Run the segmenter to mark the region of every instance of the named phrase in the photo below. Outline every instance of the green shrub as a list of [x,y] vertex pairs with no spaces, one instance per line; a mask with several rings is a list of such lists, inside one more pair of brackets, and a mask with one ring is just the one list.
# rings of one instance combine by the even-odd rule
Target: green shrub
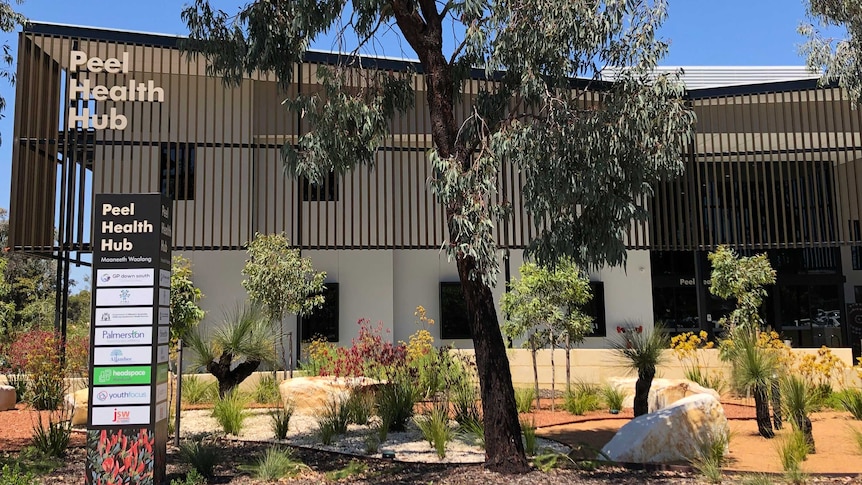
[[278,447],[274,447],[266,450],[262,456],[258,458],[254,464],[246,468],[257,480],[272,481],[276,481],[285,478],[293,477],[302,471],[308,469],[306,465],[294,458],[290,450]]
[[454,413],[454,419],[460,424],[478,421],[480,417],[478,402],[478,390],[472,378],[462,380],[455,384],[451,391],[452,393],[452,401]]
[[773,485],[775,482],[772,476],[762,473],[758,473],[756,474],[746,474],[741,476],[739,481],[740,485]]
[[252,398],[256,403],[265,404],[275,404],[279,402],[281,398],[279,390],[279,384],[276,378],[273,374],[264,374],[260,376],[257,384],[252,392]]
[[183,480],[177,479],[171,480],[170,485],[205,485],[208,483],[207,479],[202,476],[194,469],[193,469],[188,472]]
[[364,439],[364,451],[366,455],[369,455],[377,453],[381,442],[379,431],[382,426],[378,425],[373,427],[365,434]]
[[191,466],[192,470],[203,477],[209,479],[214,476],[214,470],[220,459],[218,447],[210,443],[206,443],[200,439],[182,441],[179,447],[179,459]]
[[601,408],[602,404],[601,391],[597,386],[585,383],[579,383],[566,391],[565,396],[564,408],[569,412],[576,415],[582,415],[587,412],[596,410]]
[[454,432],[449,423],[449,419],[448,410],[442,406],[435,406],[428,415],[422,416],[415,420],[424,438],[436,452],[439,458],[444,458],[446,445],[454,437]]
[[205,381],[195,374],[182,375],[182,401],[189,404],[213,403],[217,398],[217,386],[215,381]]
[[518,413],[529,413],[532,409],[536,396],[535,388],[515,388],[515,395],[516,405]]
[[286,439],[288,433],[290,420],[294,412],[294,404],[290,402],[285,406],[273,411],[270,413],[271,421],[271,427],[276,439],[282,440]]
[[535,456],[537,448],[537,442],[536,427],[532,423],[522,418],[520,421],[525,451],[528,456]]
[[624,401],[627,395],[626,391],[622,390],[615,386],[610,384],[607,384],[602,387],[601,392],[603,398],[608,408],[612,411],[616,410],[617,411],[622,410]]
[[61,457],[65,456],[71,437],[71,416],[63,416],[61,411],[49,413],[46,424],[43,420],[43,415],[39,415],[38,422],[33,424],[32,429],[33,439],[32,437],[33,446],[44,455],[50,457]]
[[686,367],[684,373],[687,379],[698,384],[703,387],[715,390],[721,396],[727,388],[727,382],[719,372],[715,372],[711,374],[707,371],[702,370],[699,366],[694,366],[690,367]]
[[239,435],[243,427],[244,421],[247,416],[245,409],[246,403],[246,398],[234,389],[223,398],[216,401],[212,413],[215,418],[226,434]]
[[384,385],[378,390],[377,397],[378,413],[386,427],[386,431],[404,431],[406,424],[413,415],[415,404],[419,398],[419,393],[416,386],[409,373],[404,371],[395,373],[386,385]]
[[21,471],[17,462],[13,467],[5,463],[0,471],[0,485],[37,485],[40,483],[31,472],[25,472]]
[[347,416],[350,423],[361,425],[367,425],[370,418],[374,414],[375,397],[372,392],[365,392],[355,389],[351,391],[349,396],[345,403]]
[[840,401],[842,408],[851,413],[856,420],[862,420],[862,390],[858,389],[845,389],[840,394]]

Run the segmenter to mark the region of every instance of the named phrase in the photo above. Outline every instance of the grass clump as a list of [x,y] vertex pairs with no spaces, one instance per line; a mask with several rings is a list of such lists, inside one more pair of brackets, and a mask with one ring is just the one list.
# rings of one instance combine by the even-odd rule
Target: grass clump
[[851,427],[850,429],[851,433],[851,437],[854,444],[855,444],[857,453],[862,454],[862,431],[856,429]]
[[590,411],[596,410],[601,408],[602,404],[601,390],[595,385],[584,383],[578,383],[565,392],[565,397],[564,408],[569,412],[576,415],[582,415]]
[[399,372],[378,390],[377,397],[377,404],[379,416],[386,427],[386,431],[404,431],[406,424],[412,417],[415,404],[419,398],[420,392],[407,372]]
[[271,424],[271,428],[276,438],[277,439],[282,440],[286,439],[289,428],[289,423],[295,409],[292,402],[288,402],[288,404],[271,412],[270,411]]
[[522,434],[524,442],[525,453],[529,456],[535,456],[537,449],[537,442],[536,427],[529,421],[522,419],[520,421]]
[[725,455],[728,451],[730,435],[727,428],[723,432],[717,433],[698,443],[695,456],[691,461],[692,466],[710,483],[721,483],[723,478],[722,469],[725,463]]
[[326,478],[331,481],[337,481],[348,478],[360,476],[366,472],[368,468],[365,463],[354,459],[349,462],[344,468],[337,470],[333,470],[325,473]]
[[527,413],[531,412],[536,396],[535,388],[515,388],[515,395],[516,405],[518,413]]
[[220,459],[218,447],[210,443],[206,443],[201,439],[191,439],[180,443],[179,450],[179,456],[180,460],[188,464],[191,468],[191,472],[195,472],[206,479],[210,479],[214,477],[214,470]]
[[439,458],[444,458],[446,454],[445,450],[448,443],[454,437],[454,431],[449,425],[449,419],[448,410],[441,406],[435,406],[428,415],[422,416],[415,420],[417,425],[425,438],[436,452]]
[[773,485],[774,481],[773,477],[767,474],[758,473],[756,474],[746,474],[741,476],[739,480],[740,485]]
[[43,416],[40,415],[37,422],[33,424],[32,429],[33,438],[32,443],[35,449],[47,457],[55,457],[60,458],[65,456],[70,440],[72,427],[71,420],[71,416],[64,416],[61,411],[56,411],[48,414],[47,421],[43,420]]
[[254,402],[262,404],[275,404],[281,400],[279,389],[279,384],[274,374],[264,374],[260,376],[257,384],[252,392],[251,396]]
[[375,397],[373,393],[355,389],[351,391],[349,396],[345,403],[347,416],[349,423],[361,425],[367,425],[371,417],[374,413]]
[[186,475],[184,479],[178,479],[178,478],[171,480],[170,485],[206,485],[208,482],[206,478],[199,474],[196,470],[192,469]]
[[317,419],[318,429],[318,434],[323,444],[328,445],[332,443],[332,439],[337,435],[345,434],[350,420],[350,410],[347,404],[348,400],[338,399],[332,399],[327,402],[326,407]]
[[188,404],[194,404],[211,403],[215,401],[218,395],[216,383],[213,381],[205,381],[195,374],[182,375],[182,401]]
[[610,384],[605,384],[601,389],[601,394],[604,401],[610,411],[618,411],[622,410],[625,399],[627,395],[626,391],[622,390],[615,386]]
[[855,420],[862,420],[862,390],[858,389],[846,389],[838,393],[840,402],[843,409],[851,413]]
[[468,421],[460,424],[459,429],[459,436],[466,442],[471,445],[480,447],[481,449],[485,449],[484,430],[484,424],[481,420]]
[[258,480],[273,481],[293,477],[305,470],[310,469],[305,464],[295,459],[290,450],[278,447],[274,447],[266,450],[263,455],[259,457],[255,463],[244,468]]
[[247,414],[245,410],[246,402],[246,398],[234,389],[223,398],[216,401],[213,409],[212,414],[226,434],[239,435],[242,430]]
[[809,445],[803,433],[798,430],[794,430],[778,442],[778,453],[785,475],[785,479],[790,483],[798,484],[804,483],[806,477],[801,468],[802,462],[806,459],[809,452]]

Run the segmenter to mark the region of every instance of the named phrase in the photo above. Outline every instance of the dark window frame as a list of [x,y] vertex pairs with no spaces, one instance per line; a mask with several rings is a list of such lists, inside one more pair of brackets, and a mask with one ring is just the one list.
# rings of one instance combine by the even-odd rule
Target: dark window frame
[[188,201],[195,200],[196,184],[196,145],[192,143],[180,142],[165,142],[160,144],[159,158],[160,168],[160,190],[162,194],[171,199]]
[[[460,282],[440,282],[439,287],[440,319],[440,340],[472,339],[469,323],[469,315]],[[457,299],[449,300],[456,296],[457,294]],[[457,288],[457,292],[453,291]],[[452,311],[456,311],[453,315]]]
[[308,314],[302,316],[300,326],[300,334],[302,341],[310,341],[318,337],[323,337],[329,342],[338,342],[340,335],[339,327],[340,315],[340,307],[339,302],[340,298],[339,283],[325,283],[325,288],[322,293],[325,299],[323,306],[314,310]]
[[593,296],[591,300],[580,309],[587,315],[593,317],[593,330],[585,335],[587,337],[607,337],[607,328],[604,281],[590,281],[591,292]]

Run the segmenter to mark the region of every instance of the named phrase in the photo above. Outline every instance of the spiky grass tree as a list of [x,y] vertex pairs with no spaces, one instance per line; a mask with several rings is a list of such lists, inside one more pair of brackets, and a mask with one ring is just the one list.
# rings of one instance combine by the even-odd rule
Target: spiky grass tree
[[630,369],[637,372],[637,379],[635,388],[634,407],[634,417],[648,413],[648,398],[653,378],[655,377],[657,367],[663,360],[665,350],[669,348],[669,339],[666,331],[658,324],[651,330],[624,332],[623,337],[612,343],[613,349]]
[[219,395],[222,398],[249,376],[263,363],[272,364],[276,362],[275,342],[276,336],[271,322],[258,306],[247,304],[225,313],[223,323],[209,335],[204,336],[197,327],[187,335],[186,341],[194,354],[194,365],[209,372],[217,379]]
[[815,453],[815,445],[812,430],[812,425],[808,415],[813,408],[815,403],[815,397],[811,387],[805,379],[796,375],[786,375],[780,382],[783,409],[784,413],[792,423],[793,429],[802,433],[809,448],[809,453]]
[[769,410],[769,391],[779,369],[778,355],[775,351],[757,346],[757,330],[739,326],[733,334],[732,343],[726,349],[732,369],[732,379],[736,389],[751,392],[755,401],[756,417],[759,434],[767,439],[774,436]]

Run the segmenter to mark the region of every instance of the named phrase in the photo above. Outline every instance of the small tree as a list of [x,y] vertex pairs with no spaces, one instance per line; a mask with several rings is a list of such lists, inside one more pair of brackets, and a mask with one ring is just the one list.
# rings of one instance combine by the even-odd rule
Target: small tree
[[199,288],[195,287],[191,279],[192,275],[191,262],[182,256],[173,256],[172,261],[172,269],[170,285],[170,349],[175,349],[179,339],[184,338],[187,333],[198,325],[205,315],[198,303],[204,296]]
[[249,376],[263,363],[270,364],[275,363],[275,335],[271,323],[257,305],[245,305],[225,314],[224,322],[209,335],[203,335],[198,327],[191,329],[186,336],[187,343],[194,353],[194,365],[211,373],[218,381],[219,394],[222,398]]
[[764,285],[775,284],[775,272],[772,268],[766,255],[762,254],[749,257],[740,257],[731,249],[725,246],[719,246],[715,252],[708,254],[713,267],[710,290],[712,294],[725,299],[734,298],[737,306],[729,315],[721,319],[720,323],[727,331],[730,338],[722,349],[722,356],[731,362],[734,382],[740,388],[753,391],[758,428],[761,435],[771,439],[774,435],[769,414],[769,392],[779,368],[777,358],[773,350],[763,348],[758,345],[758,334],[761,323],[759,309],[766,295]]
[[[555,392],[555,375],[554,350],[558,342],[565,341],[568,347],[572,342],[581,342],[592,326],[592,320],[579,309],[592,298],[588,279],[570,260],[563,260],[554,268],[543,267],[532,263],[525,263],[520,270],[522,277],[511,282],[509,290],[502,298],[501,308],[507,319],[502,331],[510,338],[516,339],[528,336],[525,344],[530,346],[532,354],[535,386],[538,394],[538,382],[536,358],[536,350],[549,343],[551,347],[552,393]],[[567,382],[570,375],[570,361],[567,354],[566,364]]]
[[291,247],[284,234],[263,235],[258,233],[247,246],[248,259],[241,273],[247,277],[241,282],[252,300],[264,306],[270,322],[277,322],[279,330],[278,339],[280,343],[282,356],[285,357],[283,318],[288,314],[304,314],[323,304],[325,299],[322,294],[326,272],[315,272],[310,259],[301,257],[300,250]]

